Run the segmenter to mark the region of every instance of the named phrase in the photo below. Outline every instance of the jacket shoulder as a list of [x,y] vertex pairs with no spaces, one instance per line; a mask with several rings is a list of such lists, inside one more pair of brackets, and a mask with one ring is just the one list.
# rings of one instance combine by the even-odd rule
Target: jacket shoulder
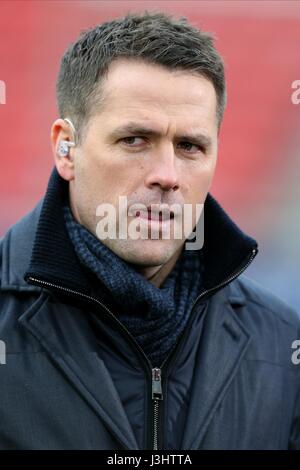
[[0,240],[0,288],[4,289],[12,287],[14,289],[18,284],[21,287],[27,286],[22,277],[24,269],[26,268],[30,260],[31,253],[37,225],[42,205],[43,200],[40,200],[36,206],[32,210],[22,217],[8,229],[4,236]]
[[270,290],[251,278],[243,274],[236,279],[232,284],[231,293],[234,297],[240,297],[244,299],[247,304],[252,306],[255,311],[260,312],[266,316],[271,316],[281,322],[286,323],[296,328],[300,328],[300,314]]

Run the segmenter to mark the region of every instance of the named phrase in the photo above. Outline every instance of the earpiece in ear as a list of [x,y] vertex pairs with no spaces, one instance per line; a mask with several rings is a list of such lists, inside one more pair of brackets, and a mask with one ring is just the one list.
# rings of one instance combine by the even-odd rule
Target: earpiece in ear
[[70,142],[65,140],[60,140],[62,141],[59,141],[58,149],[57,150],[57,154],[61,157],[66,157],[69,153],[69,147],[71,147],[75,146],[75,144],[74,142]]

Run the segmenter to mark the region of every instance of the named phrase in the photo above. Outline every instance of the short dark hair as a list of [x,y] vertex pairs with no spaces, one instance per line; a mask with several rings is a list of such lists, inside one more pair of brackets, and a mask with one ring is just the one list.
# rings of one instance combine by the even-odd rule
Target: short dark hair
[[100,81],[106,76],[110,63],[119,58],[137,59],[152,64],[158,64],[172,70],[178,69],[196,72],[210,80],[214,86],[217,98],[217,112],[218,128],[220,126],[226,103],[226,91],[223,61],[213,45],[214,38],[210,33],[204,32],[188,23],[186,17],[175,18],[171,15],[160,12],[150,12],[146,11],[142,13],[129,13],[125,16],[101,24],[82,32],[77,41],[69,46],[62,59],[57,82],[57,98],[60,117],[71,117],[78,132],[79,141],[83,129],[92,115],[96,104],[101,104]]

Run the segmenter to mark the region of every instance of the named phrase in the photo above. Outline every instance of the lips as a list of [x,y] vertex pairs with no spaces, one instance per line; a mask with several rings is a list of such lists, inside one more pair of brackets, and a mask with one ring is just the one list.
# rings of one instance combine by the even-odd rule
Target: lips
[[154,210],[150,208],[147,208],[147,212],[145,211],[137,211],[136,216],[139,217],[150,220],[157,221],[168,221],[173,219],[174,215],[173,211],[170,211],[166,209],[157,210],[157,209]]

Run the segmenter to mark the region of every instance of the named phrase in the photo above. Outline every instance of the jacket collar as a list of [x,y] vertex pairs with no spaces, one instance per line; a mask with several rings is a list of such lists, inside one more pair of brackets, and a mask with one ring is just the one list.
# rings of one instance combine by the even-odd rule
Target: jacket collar
[[[63,202],[68,195],[68,183],[60,177],[55,167],[50,178],[45,196],[39,203],[34,210],[22,219],[9,230],[3,241],[2,279],[1,280],[2,288],[22,290],[36,290],[36,286],[30,286],[27,281],[31,277],[79,291],[89,295],[91,290],[87,272],[78,261],[65,227],[62,208]],[[257,247],[256,241],[243,232],[231,219],[221,207],[211,194],[208,194],[204,205],[204,244],[202,249],[204,266],[203,281],[205,289],[211,289],[223,282],[239,269],[242,263],[246,263],[246,261]]]

